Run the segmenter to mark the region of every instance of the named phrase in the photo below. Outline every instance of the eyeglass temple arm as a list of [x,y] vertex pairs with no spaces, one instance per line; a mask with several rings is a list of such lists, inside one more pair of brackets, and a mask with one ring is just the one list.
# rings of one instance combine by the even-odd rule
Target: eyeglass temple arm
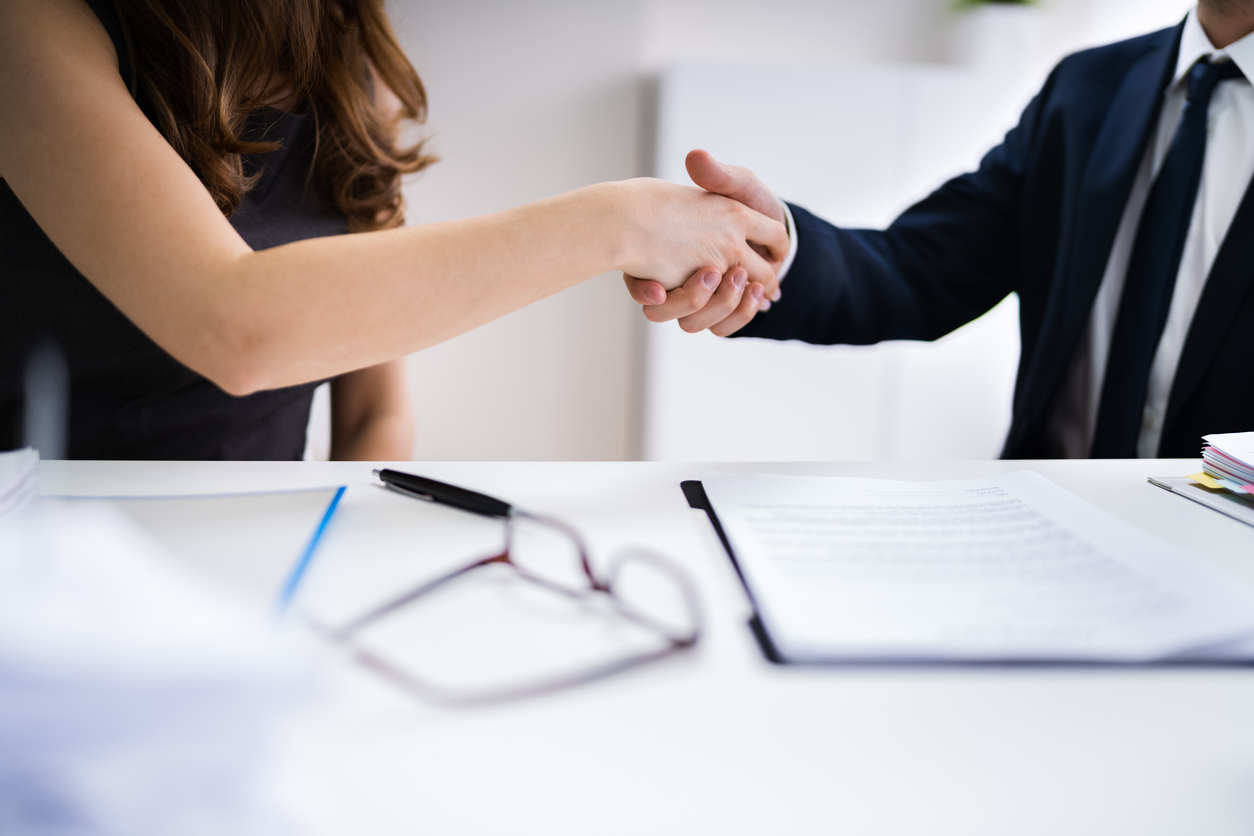
[[474,570],[493,563],[509,563],[508,551],[502,553],[476,561],[421,585],[359,616],[346,624],[327,632],[327,637],[335,641],[345,641],[371,623],[407,605],[413,601]]

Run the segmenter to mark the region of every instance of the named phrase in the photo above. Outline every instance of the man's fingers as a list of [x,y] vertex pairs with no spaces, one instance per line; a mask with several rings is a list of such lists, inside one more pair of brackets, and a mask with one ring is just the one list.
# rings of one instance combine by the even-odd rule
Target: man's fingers
[[685,332],[694,333],[701,331],[718,323],[734,312],[741,303],[748,280],[748,275],[743,268],[735,268],[723,279],[717,291],[705,306],[699,310],[681,318],[678,323]]
[[784,219],[783,209],[774,193],[748,168],[724,165],[703,149],[695,149],[686,156],[686,168],[694,184],[708,191],[729,197],[781,223]]
[[753,318],[764,303],[764,291],[761,285],[753,282],[743,294],[739,304],[732,313],[708,329],[717,336],[724,337],[729,335],[743,327]]
[[656,305],[664,303],[667,298],[667,293],[661,284],[652,280],[637,278],[624,273],[623,278],[631,298],[636,302],[643,305]]
[[665,294],[665,302],[658,304],[644,306],[645,317],[654,322],[665,322],[689,315],[705,307],[722,283],[722,277],[717,270],[710,268],[703,268],[692,275],[684,285]]

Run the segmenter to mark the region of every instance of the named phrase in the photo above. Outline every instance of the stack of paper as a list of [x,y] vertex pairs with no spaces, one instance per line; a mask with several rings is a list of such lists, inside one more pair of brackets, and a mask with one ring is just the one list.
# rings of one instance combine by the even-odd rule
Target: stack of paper
[[269,726],[304,681],[305,654],[295,638],[279,632],[266,611],[241,604],[168,558],[159,545],[109,503],[38,499],[0,521],[0,833],[42,835],[125,833],[135,836],[212,833],[258,834],[282,831],[271,806],[258,796],[258,771]]
[[1211,489],[1223,489],[1245,496],[1254,496],[1254,432],[1214,434],[1204,437],[1203,458],[1203,472],[1189,477]]
[[8,452],[0,453],[0,521],[27,503],[37,493],[37,473],[39,457],[37,452],[29,448]]
[[1203,470],[1185,477],[1150,477],[1150,482],[1247,524],[1254,525],[1254,432],[1241,433],[1214,434],[1203,437],[1206,444],[1203,449]]

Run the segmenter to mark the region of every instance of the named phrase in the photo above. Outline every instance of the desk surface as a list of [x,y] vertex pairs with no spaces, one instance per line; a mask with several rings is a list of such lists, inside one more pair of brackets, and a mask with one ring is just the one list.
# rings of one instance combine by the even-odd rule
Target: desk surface
[[[660,550],[688,567],[701,588],[708,616],[708,633],[697,653],[572,692],[490,709],[456,710],[421,704],[346,664],[336,666],[325,697],[293,718],[276,753],[273,788],[313,834],[578,833],[1125,834],[1250,834],[1254,827],[1254,669],[780,668],[764,662],[745,625],[748,603],[703,514],[688,509],[677,483],[697,476],[702,465],[649,463],[406,463],[405,469],[473,487],[566,518],[582,529],[598,554],[633,543]],[[1112,514],[1212,563],[1254,589],[1254,529],[1148,484],[1145,477],[1183,475],[1196,469],[1197,460],[1147,461],[711,464],[725,470],[916,479],[967,478],[1020,469],[1034,469]],[[40,474],[44,494],[142,496],[370,483],[370,465],[343,463],[148,463],[46,462]]]

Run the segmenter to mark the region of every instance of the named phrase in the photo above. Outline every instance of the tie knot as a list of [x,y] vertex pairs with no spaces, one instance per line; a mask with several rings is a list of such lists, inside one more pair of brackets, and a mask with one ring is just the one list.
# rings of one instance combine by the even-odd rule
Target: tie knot
[[1187,100],[1197,104],[1207,104],[1215,88],[1220,81],[1245,77],[1238,66],[1231,60],[1212,62],[1209,57],[1202,57],[1189,70]]

